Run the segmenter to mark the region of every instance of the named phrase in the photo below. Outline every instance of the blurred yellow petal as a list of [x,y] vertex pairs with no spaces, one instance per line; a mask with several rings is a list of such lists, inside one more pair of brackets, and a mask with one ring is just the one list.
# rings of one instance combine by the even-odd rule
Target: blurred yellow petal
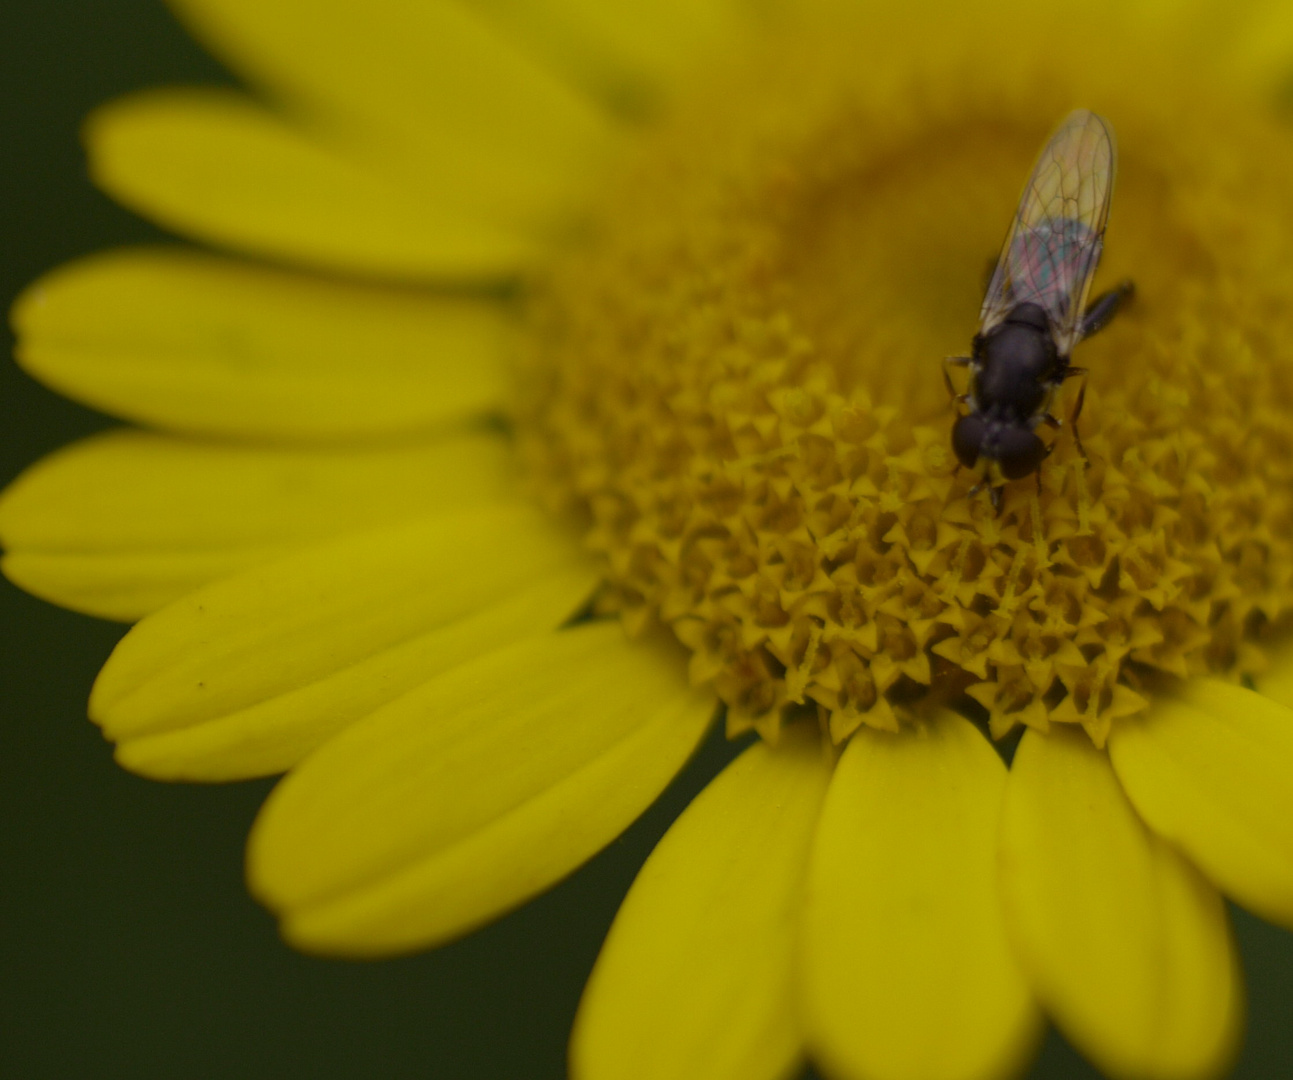
[[47,457],[23,474],[0,498],[0,535],[12,546],[61,550],[215,548],[282,539],[307,539],[357,527],[372,528],[398,519],[497,500],[511,492],[510,449],[501,437],[488,433],[461,434],[433,441],[378,447],[282,449],[188,441],[131,429],[118,429],[77,442]]
[[9,581],[41,598],[79,612],[118,622],[133,622],[169,604],[207,582],[237,571],[241,567],[282,557],[283,547],[251,545],[245,548],[178,552],[96,552],[78,553],[19,550],[5,554],[0,561],[0,569]]
[[[191,732],[190,740],[166,740],[136,752],[123,744],[122,759],[149,770],[162,769],[205,780],[280,771],[348,724],[444,670],[525,635],[552,629],[581,606],[595,582],[595,572],[581,561],[576,545],[534,511],[518,507],[469,511],[375,532],[348,536],[212,584],[143,620],[120,642],[95,683],[89,711],[109,739],[124,744],[165,733]],[[165,761],[153,752],[158,745],[169,749]]]
[[1114,724],[1108,748],[1118,777],[1139,814],[1151,828],[1187,855],[1223,892],[1268,920],[1293,928],[1293,711],[1252,691],[1209,679],[1192,679],[1177,696],[1156,698],[1151,713]]
[[12,312],[19,361],[28,372],[58,390],[99,409],[151,425],[223,436],[314,439],[410,432],[498,409],[508,390],[503,358],[509,341],[502,305],[308,277],[180,249],[124,249],[74,262],[42,278],[23,293]]
[[1053,724],[1047,736],[1029,730],[1021,741],[1010,772],[1003,822],[1001,869],[1009,930],[1038,996],[1060,1028],[1091,1060],[1113,1077],[1185,1080],[1219,1075],[1231,1059],[1240,1029],[1243,995],[1222,899],[1191,865],[1143,825],[1122,790],[1105,753],[1094,748],[1085,733]]
[[86,122],[85,135],[94,182],[124,205],[172,230],[225,247],[315,268],[395,279],[486,278],[512,275],[534,257],[534,243],[520,232],[465,208],[429,181],[420,190],[356,163],[242,95],[222,90],[178,89],[137,93],[99,108]]
[[793,947],[807,855],[830,770],[815,729],[790,728],[775,748],[757,742],[712,782],[676,821],[642,869],[617,916],[585,990],[571,1043],[571,1074],[580,1080],[773,1080],[787,1074],[800,1058],[801,1043],[791,990]]
[[1200,31],[1197,38],[1200,50],[1220,63],[1229,77],[1241,84],[1246,84],[1267,100],[1267,105],[1274,104],[1277,95],[1287,94],[1289,73],[1293,68],[1293,11],[1285,0],[1246,0],[1238,4],[1220,4],[1206,0],[1198,0]]
[[379,955],[426,946],[460,935],[552,885],[618,835],[660,792],[694,749],[713,715],[713,698],[686,686],[685,665],[674,647],[626,640],[618,623],[595,623],[527,640],[446,673],[354,725],[313,755],[279,785],[261,812],[249,842],[248,865],[252,889],[281,917],[284,936],[299,948],[351,955]]
[[501,438],[482,433],[390,448],[296,451],[197,443],[123,429],[82,441],[39,462],[0,496],[0,539],[7,551],[3,564],[6,575],[33,593],[72,608],[110,618],[136,619],[212,580],[327,536],[498,500],[510,490],[509,450]]
[[378,0],[360,5],[347,0],[172,0],[172,4],[196,33],[237,68],[307,114],[319,116],[328,130],[367,160],[418,179],[415,187],[430,200],[501,211],[513,220],[581,205],[586,183],[619,136],[611,116],[470,5],[453,0]]
[[653,3],[615,5],[596,0],[477,0],[477,7],[540,56],[612,106],[635,113],[651,109],[668,96],[688,68],[719,49],[730,55],[737,35],[747,27],[756,13],[734,0],[657,0]]
[[1017,1069],[1035,1043],[1040,1020],[1027,985],[1008,946],[997,890],[996,857],[999,813],[1007,769],[986,739],[966,720],[946,712],[913,730],[891,735],[863,726],[845,749],[827,795],[810,868],[804,917],[803,1008],[810,1049],[829,1074],[889,1080],[993,1080]]

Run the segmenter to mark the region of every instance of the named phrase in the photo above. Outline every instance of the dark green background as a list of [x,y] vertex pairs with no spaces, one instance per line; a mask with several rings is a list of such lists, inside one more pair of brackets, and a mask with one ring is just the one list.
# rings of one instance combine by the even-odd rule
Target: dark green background
[[[61,611],[28,597],[0,583],[0,996],[0,1076],[18,1078],[385,1077],[562,1077],[565,1038],[584,978],[632,873],[675,814],[732,752],[717,739],[631,832],[558,889],[480,934],[430,955],[371,965],[300,957],[279,944],[271,920],[246,897],[241,882],[242,839],[269,782],[210,787],[161,785],[119,771],[83,708],[91,680],[123,628]],[[230,78],[186,37],[157,0],[3,0],[4,35],[0,45],[0,296],[5,304],[31,278],[77,254],[158,235],[97,193],[87,182],[76,135],[79,120],[94,104],[123,91],[156,83]],[[1236,1076],[1265,1080],[1293,1074],[1293,937],[1236,912],[1251,996],[1248,1043]],[[0,480],[6,481],[45,452],[109,422],[44,391],[6,363],[0,375]],[[1076,1078],[1096,1075],[1053,1036],[1032,1076]]]

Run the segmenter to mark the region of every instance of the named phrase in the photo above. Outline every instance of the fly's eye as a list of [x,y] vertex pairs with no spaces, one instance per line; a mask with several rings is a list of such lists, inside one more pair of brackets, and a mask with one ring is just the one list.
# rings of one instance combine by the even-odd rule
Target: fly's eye
[[978,459],[986,431],[986,425],[979,415],[971,413],[958,418],[953,426],[952,435],[952,443],[954,451],[961,464],[967,468],[972,467]]
[[1002,473],[1008,480],[1020,479],[1036,471],[1049,452],[1046,444],[1032,431],[1020,428],[1005,428],[998,433],[997,444],[997,459]]

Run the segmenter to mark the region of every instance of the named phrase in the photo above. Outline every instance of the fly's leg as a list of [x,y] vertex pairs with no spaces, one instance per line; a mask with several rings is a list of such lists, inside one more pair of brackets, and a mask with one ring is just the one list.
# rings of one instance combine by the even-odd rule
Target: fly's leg
[[[1048,412],[1044,412],[1040,418],[1040,422],[1055,430],[1062,430],[1062,422]],[[1042,474],[1040,465],[1035,474],[1037,486],[1037,492],[1039,496],[1043,493]],[[1055,451],[1055,443],[1053,442],[1046,447],[1044,457],[1047,458]]]
[[1070,421],[1070,424],[1077,449],[1084,463],[1088,463],[1089,460],[1082,443],[1078,429],[1077,422],[1082,410],[1084,402],[1086,385],[1084,381],[1080,389]]
[[969,393],[958,394],[950,377],[949,366],[968,367],[973,367],[975,361],[970,357],[958,356],[944,357],[942,369],[944,380],[950,396],[956,404],[966,404],[970,398]]
[[[1077,421],[1082,411],[1085,396],[1086,382],[1081,387],[1070,420],[1070,424],[1078,451],[1084,463],[1089,461],[1081,440],[1077,427]],[[1050,384],[1052,389],[1057,387],[1063,382],[1070,378],[1087,374],[1087,368],[1069,365],[1065,368],[1054,383]],[[1057,428],[1061,425],[1051,414],[1047,413],[1041,419],[1049,425]]]
[[990,502],[995,514],[999,516],[1001,511],[1003,486],[991,486],[986,479],[981,479],[968,489],[966,498],[973,498],[982,488],[987,487]]
[[1108,324],[1117,312],[1135,293],[1134,283],[1127,279],[1110,290],[1098,296],[1088,305],[1081,322],[1079,341],[1092,336]]

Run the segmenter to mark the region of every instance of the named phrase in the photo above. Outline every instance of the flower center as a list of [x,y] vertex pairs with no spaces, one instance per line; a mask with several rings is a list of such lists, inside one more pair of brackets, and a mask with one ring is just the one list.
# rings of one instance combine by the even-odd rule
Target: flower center
[[[967,696],[986,709],[998,737],[1020,723],[1079,722],[1102,744],[1113,719],[1144,709],[1147,674],[1252,676],[1262,665],[1261,641],[1293,613],[1293,377],[1281,349],[1293,336],[1286,180],[1293,172],[1286,136],[1212,88],[1190,91],[1190,72],[1140,77],[1156,101],[1041,67],[984,74],[967,94],[969,67],[901,78],[866,68],[836,42],[779,43],[741,73],[729,73],[655,135],[606,200],[590,239],[535,288],[520,427],[527,459],[547,500],[587,519],[589,544],[606,559],[605,604],[634,627],[659,619],[692,650],[692,678],[711,682],[727,705],[731,732],[754,726],[769,737],[796,710],[818,710],[838,741],[864,723],[893,730],[909,711]],[[985,281],[1038,148],[1068,108],[1089,104],[1109,117],[1120,138],[1119,168],[1098,291],[1125,277],[1138,286],[1134,305],[1073,356],[1088,372],[1079,454],[1068,423],[1081,380],[1070,380],[1053,407],[1065,423],[1038,475],[1008,484],[999,515],[949,449],[954,410],[939,370],[942,357],[968,351]]]

